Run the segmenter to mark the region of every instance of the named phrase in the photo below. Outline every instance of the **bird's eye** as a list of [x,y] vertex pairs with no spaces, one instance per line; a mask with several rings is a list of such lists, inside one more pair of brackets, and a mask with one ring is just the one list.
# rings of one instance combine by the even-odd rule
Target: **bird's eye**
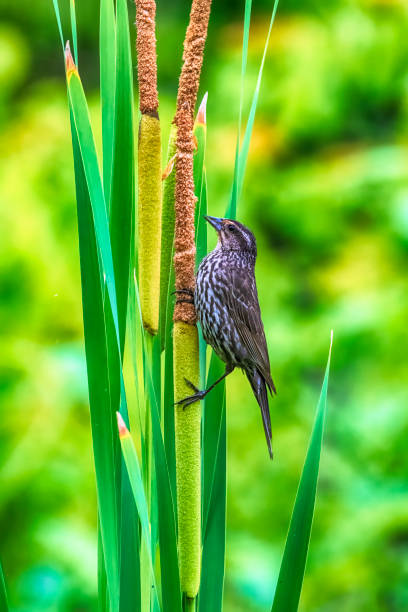
[[236,229],[234,225],[229,225],[227,226],[229,231],[231,232],[235,232]]

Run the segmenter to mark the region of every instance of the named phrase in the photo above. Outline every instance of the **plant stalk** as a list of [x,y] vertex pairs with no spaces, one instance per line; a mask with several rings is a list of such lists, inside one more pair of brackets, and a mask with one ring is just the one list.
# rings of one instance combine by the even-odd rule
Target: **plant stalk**
[[[176,114],[174,122],[177,128],[176,184],[175,191],[175,223],[174,258],[176,290],[188,291],[192,294],[195,287],[195,229],[194,222],[196,198],[194,194],[193,163],[193,116],[196,102],[211,5],[211,0],[193,0],[189,22],[184,43],[183,65],[179,82]],[[180,578],[182,592],[190,610],[194,610],[200,582],[201,556],[201,404],[197,402],[184,409],[179,405],[175,408],[176,471]],[[192,393],[186,383],[186,379],[199,386],[199,348],[195,309],[192,301],[177,299],[175,305],[173,338],[175,402]]]

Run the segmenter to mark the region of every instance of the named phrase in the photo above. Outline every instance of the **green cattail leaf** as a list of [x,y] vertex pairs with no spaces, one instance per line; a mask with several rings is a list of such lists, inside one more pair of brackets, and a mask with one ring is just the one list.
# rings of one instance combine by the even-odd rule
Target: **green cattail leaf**
[[[198,219],[198,224],[196,229],[197,241],[197,253],[196,260],[199,265],[207,253],[207,223],[204,217],[207,213],[207,190],[206,173],[204,170],[201,193],[199,202],[200,206],[200,216]],[[207,366],[206,359],[207,349],[207,345],[203,337],[201,326],[199,326],[199,350],[200,372],[200,383],[203,389],[205,387]]]
[[[181,612],[181,594],[177,547],[176,520],[170,477],[160,425],[158,398],[154,390],[153,377],[149,376],[149,394],[151,410],[153,442],[157,488],[158,514],[158,527],[161,565],[162,603],[164,612]],[[159,346],[159,339],[157,338],[153,341]]]
[[220,438],[218,447],[213,486],[208,513],[208,518],[203,545],[202,570],[199,597],[199,612],[205,612],[209,610],[216,612],[222,612],[225,560],[226,520],[226,411],[225,394],[222,403]]
[[5,611],[3,612],[8,612],[9,609],[8,604],[7,594],[4,576],[3,569],[1,563],[0,564],[0,610]]
[[100,92],[102,119],[103,175],[103,184],[106,204],[109,209],[110,203],[110,195],[112,175],[113,153],[114,118],[115,100],[115,65],[116,51],[115,44],[116,30],[114,6],[113,0],[101,0],[100,5],[99,56],[100,54]]
[[[126,0],[118,0],[116,4],[116,71],[112,173],[110,199],[110,232],[116,288],[120,342],[120,353],[123,360],[125,340],[129,287],[131,252],[133,246],[131,240],[135,201],[134,178],[133,107],[133,81],[128,12]],[[130,482],[123,460],[123,465],[118,465],[122,475],[121,486],[121,504],[120,593],[120,612],[136,612],[141,609],[140,576],[139,522]],[[115,370],[120,372],[120,362]],[[113,25],[108,32],[112,33]]]
[[120,578],[120,612],[139,612],[141,609],[141,592],[140,559],[139,524],[139,520],[128,474],[123,459],[121,499],[121,509],[122,515],[120,527],[121,529],[121,555]]
[[98,612],[109,612],[109,596],[107,584],[107,577],[106,572],[102,538],[100,524],[98,519],[98,544],[97,542],[98,558]]
[[229,207],[227,211],[226,217],[235,219],[236,215],[237,202],[239,162],[239,155],[241,136],[242,116],[244,96],[245,77],[247,64],[248,48],[249,35],[252,4],[252,0],[246,0],[245,4],[244,25],[242,51],[241,69],[240,90],[239,112],[235,158],[234,171],[232,189]]
[[63,52],[64,50],[64,38],[62,28],[61,19],[58,0],[53,0],[53,5],[57,23],[60,38],[62,47]]
[[116,288],[121,355],[123,356],[125,338],[127,307],[129,288],[129,277],[131,242],[131,231],[135,200],[134,179],[133,113],[133,85],[128,14],[126,0],[117,0],[116,65],[116,80],[113,165],[112,176],[110,215],[110,231]]
[[[169,469],[160,424],[160,408],[159,397],[157,393],[158,387],[155,377],[151,355],[156,353],[156,359],[160,354],[160,339],[144,335],[144,359],[147,385],[148,401],[150,406],[155,470],[157,487],[158,517],[158,529],[161,566],[162,604],[164,612],[181,612],[181,595],[178,556],[175,506]],[[136,286],[136,295],[139,307],[140,323],[142,320],[139,297]],[[171,406],[165,408],[173,408],[173,398],[171,398]],[[148,351],[148,342],[151,346]]]
[[75,66],[68,68],[67,75],[68,90],[71,110],[81,156],[93,214],[97,244],[100,254],[102,268],[113,316],[118,345],[120,347],[120,340],[116,291],[113,260],[110,240],[108,219],[105,205],[105,201],[99,169],[97,156],[86,99],[78,73]]
[[[202,523],[203,540],[205,539],[210,510],[212,496],[219,448],[222,441],[222,420],[223,406],[225,402],[225,381],[223,380],[206,396],[204,401],[203,420],[202,428],[203,432],[203,467],[202,498],[203,502]],[[206,385],[206,389],[225,373],[225,365],[217,356],[213,350],[210,362]]]
[[116,433],[111,406],[106,324],[104,314],[104,301],[96,238],[89,194],[76,132],[73,125],[73,117],[71,112],[72,140],[74,160],[80,255],[82,287],[82,297],[90,408],[98,499],[99,522],[104,559],[109,559],[109,563],[105,563],[109,594],[112,610],[118,610],[119,596],[118,520],[117,497],[118,485],[113,441]]
[[[151,535],[148,511],[148,507],[143,484],[142,474],[140,469],[139,460],[134,445],[133,440],[120,414],[121,413],[117,413],[120,442],[129,478],[134,499],[139,515],[143,537],[148,551],[151,551]],[[151,555],[148,555],[149,562],[152,581],[154,588],[153,598],[157,599],[158,595],[156,582]]]
[[[173,323],[174,295],[171,295],[175,288],[175,280],[174,267],[170,266],[169,287],[167,294],[166,314],[165,337],[164,375],[163,403],[164,439],[165,451],[168,465],[171,488],[175,509],[175,514],[177,519],[176,471],[175,440],[174,395],[173,364]],[[171,259],[173,259],[173,251],[171,251]]]
[[194,157],[194,179],[195,193],[197,200],[195,210],[196,246],[196,261],[197,267],[207,253],[207,224],[204,217],[207,211],[207,205],[205,177],[205,160],[206,138],[207,127],[206,122],[206,107],[208,95],[206,92],[200,105],[194,127],[194,135],[197,148]]
[[300,596],[304,575],[313,518],[324,428],[327,408],[327,394],[333,333],[332,334],[327,365],[317,409],[316,415],[308,450],[297,493],[282,560],[272,608],[272,612],[295,612],[298,608]]
[[78,66],[78,53],[77,30],[76,17],[75,4],[75,0],[70,0],[70,14],[71,26],[72,36],[74,55],[74,60],[76,65]]
[[[75,132],[88,192],[95,242],[91,244],[95,250],[93,254],[99,265],[99,282],[105,298],[107,294],[109,307],[101,309],[105,331],[107,368],[108,374],[106,387],[109,391],[110,407],[109,416],[111,420],[119,405],[123,417],[127,420],[126,398],[121,363],[120,337],[115,278],[106,207],[86,101],[78,73],[68,50],[67,55],[67,77],[69,98]],[[118,456],[118,441],[113,429],[104,442],[105,454],[109,446],[113,453],[113,461],[105,471],[112,470],[115,475],[113,486],[116,505],[116,521],[115,538],[119,538],[117,526],[121,512],[121,498],[123,491],[120,474],[120,460]],[[111,562],[111,556],[107,552],[105,545],[107,534],[104,527],[105,517],[102,510],[100,514],[102,536],[111,606],[114,611],[118,607],[118,572],[120,565],[117,561]],[[116,540],[115,555],[121,550]],[[95,384],[101,385],[100,378]],[[97,475],[98,482],[98,467],[96,467]]]
[[162,223],[161,246],[160,279],[160,330],[161,346],[164,350],[166,337],[167,307],[169,303],[169,291],[174,291],[173,284],[171,288],[169,283],[173,260],[174,225],[175,221],[175,178],[176,174],[175,163],[176,148],[177,128],[173,123],[171,126],[167,154],[167,170],[168,174],[164,181],[162,201]]
[[[204,217],[207,213],[207,190],[205,164],[206,134],[207,130],[206,117],[206,109],[208,94],[206,93],[203,98],[198,111],[194,127],[194,135],[197,146],[197,150],[194,157],[194,179],[195,193],[197,200],[195,211],[196,258],[197,268],[207,253],[207,223]],[[202,335],[201,326],[199,329],[199,354],[200,376],[200,384],[204,389],[206,374],[206,343]]]
[[[235,218],[236,216],[238,202],[242,189],[252,132],[262,79],[263,70],[269,43],[271,33],[275,18],[279,0],[274,0],[274,2],[262,58],[258,74],[256,86],[252,98],[251,105],[242,145],[238,155],[238,150],[239,146],[237,142],[232,192],[229,204],[226,213],[226,218]],[[238,134],[238,140],[240,137],[240,129],[244,91],[243,82],[245,74],[247,59],[248,37],[250,22],[251,1],[247,0],[245,10],[244,33],[241,80],[240,110]]]

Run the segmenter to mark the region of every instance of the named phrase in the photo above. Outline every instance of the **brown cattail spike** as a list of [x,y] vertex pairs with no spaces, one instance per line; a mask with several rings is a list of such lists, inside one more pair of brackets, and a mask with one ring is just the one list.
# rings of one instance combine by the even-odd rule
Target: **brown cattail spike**
[[186,101],[189,105],[189,111],[193,116],[198,90],[201,70],[203,59],[204,48],[206,40],[208,24],[211,6],[211,0],[193,0],[190,16],[190,21],[188,26],[184,43],[183,62],[183,66],[179,82],[177,103],[176,123],[178,127],[178,116],[180,112],[183,113],[183,106]]
[[[193,0],[189,24],[184,42],[183,65],[179,83],[175,121],[177,128],[176,184],[175,199],[175,251],[174,262],[175,268],[176,290],[180,289],[194,291],[195,281],[194,273],[195,261],[194,213],[196,198],[194,194],[193,167],[193,159],[194,145],[193,140],[194,110],[196,102],[211,5],[211,0]],[[174,321],[183,321],[193,325],[196,321],[194,305],[185,301],[180,301],[175,304]]]
[[156,44],[155,25],[156,4],[154,0],[136,0],[137,51],[138,61],[138,77],[140,104],[140,110],[142,114],[149,114],[157,116],[158,102],[157,79]]

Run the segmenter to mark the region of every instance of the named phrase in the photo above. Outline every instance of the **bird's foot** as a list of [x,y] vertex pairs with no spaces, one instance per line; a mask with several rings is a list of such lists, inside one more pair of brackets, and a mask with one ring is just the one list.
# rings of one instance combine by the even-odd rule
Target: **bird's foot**
[[205,396],[207,392],[206,390],[199,390],[192,382],[185,378],[184,379],[186,383],[195,393],[191,395],[186,397],[179,401],[174,404],[177,405],[182,405],[183,410],[188,406],[198,401],[202,400]]
[[183,294],[189,296],[184,298],[183,297],[179,297],[177,298],[176,303],[187,303],[194,304],[194,294],[193,290],[189,289],[178,289],[174,291],[173,290],[172,294]]

